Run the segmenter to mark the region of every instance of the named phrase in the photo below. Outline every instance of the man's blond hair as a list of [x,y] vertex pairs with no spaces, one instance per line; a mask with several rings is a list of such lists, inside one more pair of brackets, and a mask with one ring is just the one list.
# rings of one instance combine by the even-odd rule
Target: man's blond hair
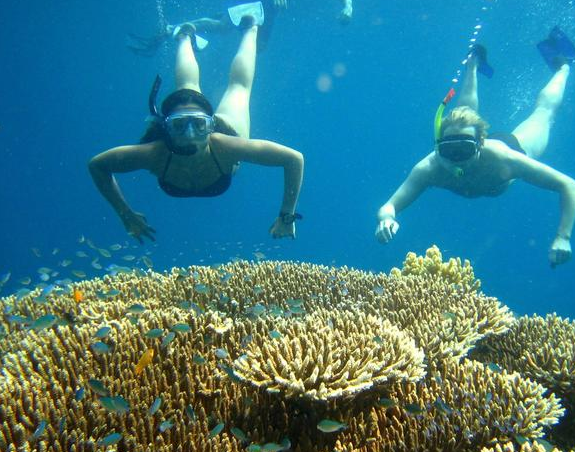
[[452,127],[461,128],[470,127],[474,127],[476,132],[475,134],[477,138],[482,140],[487,137],[487,129],[489,128],[489,124],[484,120],[480,116],[476,111],[466,106],[461,106],[453,109],[442,121],[440,131],[440,137],[443,137],[446,129]]

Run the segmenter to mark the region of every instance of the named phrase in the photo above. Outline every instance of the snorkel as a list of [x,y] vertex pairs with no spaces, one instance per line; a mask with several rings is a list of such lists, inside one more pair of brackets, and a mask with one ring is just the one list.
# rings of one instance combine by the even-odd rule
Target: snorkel
[[163,119],[158,110],[157,103],[157,97],[159,90],[161,86],[162,80],[159,74],[157,74],[149,94],[148,100],[148,104],[150,115],[150,120],[155,121],[160,121]]
[[[455,95],[455,91],[453,87],[451,87],[447,94],[439,105],[436,111],[434,121],[434,133],[435,143],[437,143],[441,137],[441,126],[443,117],[443,113],[446,107],[449,102]],[[464,175],[464,171],[461,167],[455,166],[452,171],[454,176],[458,179]]]

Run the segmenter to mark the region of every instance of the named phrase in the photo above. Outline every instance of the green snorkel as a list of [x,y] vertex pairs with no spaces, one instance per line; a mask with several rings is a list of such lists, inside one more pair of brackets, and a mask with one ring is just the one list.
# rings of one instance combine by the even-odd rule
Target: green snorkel
[[[436,144],[440,138],[441,129],[441,125],[443,117],[443,113],[446,107],[449,102],[455,95],[455,91],[452,86],[438,107],[435,114],[434,123],[434,136]],[[453,173],[455,177],[462,177],[464,173],[462,168],[458,167],[453,168]]]

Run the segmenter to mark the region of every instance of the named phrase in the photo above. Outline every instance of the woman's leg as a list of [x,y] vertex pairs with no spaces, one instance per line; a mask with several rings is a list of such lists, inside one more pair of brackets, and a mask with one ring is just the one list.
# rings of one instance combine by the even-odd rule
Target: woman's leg
[[468,58],[466,69],[461,90],[457,102],[457,106],[466,106],[478,112],[478,85],[477,78],[478,58],[476,54],[472,53]]
[[195,39],[194,38],[192,33],[184,33],[182,30],[176,37],[178,48],[177,47],[175,70],[175,82],[177,90],[184,89],[190,89],[201,92],[199,84],[200,78],[199,68],[193,49],[191,39]]
[[249,104],[252,86],[255,72],[256,56],[256,43],[258,30],[258,26],[253,26],[245,30],[238,50],[233,60],[231,67],[228,86],[215,113],[242,137],[249,138],[250,130],[250,123]]
[[548,144],[550,128],[553,122],[556,111],[562,101],[567,79],[571,68],[565,63],[554,75],[540,93],[533,113],[512,132],[516,137],[528,156],[537,159],[543,154]]

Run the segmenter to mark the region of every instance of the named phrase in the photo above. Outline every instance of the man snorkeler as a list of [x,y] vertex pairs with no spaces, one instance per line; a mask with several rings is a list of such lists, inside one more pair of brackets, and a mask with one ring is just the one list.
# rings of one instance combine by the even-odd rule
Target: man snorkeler
[[480,46],[475,46],[468,59],[467,70],[458,104],[445,118],[441,119],[441,112],[436,127],[435,150],[414,166],[407,178],[392,196],[378,211],[378,223],[375,234],[380,243],[387,243],[395,236],[399,228],[396,216],[411,204],[429,187],[441,187],[464,197],[499,196],[517,179],[521,179],[533,185],[560,193],[561,215],[558,230],[549,250],[548,257],[553,267],[568,261],[571,256],[570,238],[575,219],[575,180],[537,160],[545,151],[548,143],[550,130],[557,110],[561,103],[572,63],[575,58],[575,47],[559,28],[555,27],[547,39],[538,44],[539,50],[554,73],[551,79],[539,94],[534,111],[528,118],[516,127],[511,134],[487,134],[488,124],[478,115],[477,72],[483,68],[490,69],[485,60],[485,50]]

